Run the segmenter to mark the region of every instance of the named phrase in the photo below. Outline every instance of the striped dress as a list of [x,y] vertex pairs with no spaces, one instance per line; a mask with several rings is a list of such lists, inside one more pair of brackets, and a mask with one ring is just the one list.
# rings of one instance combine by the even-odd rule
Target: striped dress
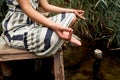
[[[3,37],[6,41],[9,46],[13,48],[23,49],[27,49],[29,52],[33,52],[38,56],[42,57],[46,57],[49,56],[54,55],[64,42],[64,40],[60,39],[54,31],[48,28],[47,27],[40,24],[38,24],[30,19],[21,9],[17,1],[18,0],[7,0],[7,4],[9,9],[7,14],[6,15],[4,20],[3,21],[2,25],[3,29],[3,33],[2,35]],[[50,19],[56,23],[58,23],[62,25],[64,27],[68,27],[75,15],[72,13],[63,13],[47,18]],[[30,2],[33,8],[36,9],[38,8],[37,0],[30,0]]]

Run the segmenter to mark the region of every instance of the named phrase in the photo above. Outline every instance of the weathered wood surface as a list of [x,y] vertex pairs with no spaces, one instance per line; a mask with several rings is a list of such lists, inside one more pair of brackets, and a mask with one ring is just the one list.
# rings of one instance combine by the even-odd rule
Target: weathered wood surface
[[[19,60],[30,59],[37,59],[41,57],[35,55],[34,53],[31,53],[25,50],[14,49],[12,48],[8,48],[6,49],[0,49],[0,62],[9,61]],[[53,56],[54,60],[54,70],[55,80],[65,80],[64,73],[64,67],[63,58],[63,54],[61,50],[59,51]]]
[[0,49],[0,61],[5,61],[18,60],[31,59],[36,59],[41,57],[37,56],[33,53],[31,53],[25,50],[23,50],[8,48],[10,49]]
[[55,80],[65,80],[64,72],[64,68],[63,55],[62,51],[58,51],[54,56],[54,68]]

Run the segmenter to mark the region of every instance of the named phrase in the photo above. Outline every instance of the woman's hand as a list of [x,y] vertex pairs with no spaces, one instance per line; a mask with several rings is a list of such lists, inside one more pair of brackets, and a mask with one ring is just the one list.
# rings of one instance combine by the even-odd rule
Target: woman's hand
[[84,20],[85,20],[85,17],[82,15],[84,15],[84,11],[82,10],[78,10],[74,9],[73,12],[74,14],[75,12],[76,16]]
[[54,30],[58,36],[62,39],[66,40],[75,44],[79,46],[81,46],[81,42],[75,38],[73,36],[72,38],[73,29],[71,28],[66,28],[59,26],[58,27],[57,26],[55,30],[54,28]]
[[[66,40],[70,40],[73,32],[73,29],[71,28],[66,28],[59,26],[61,27],[57,26],[59,27],[55,27],[57,28],[54,30],[60,38]],[[67,33],[67,34],[66,35],[66,33]]]

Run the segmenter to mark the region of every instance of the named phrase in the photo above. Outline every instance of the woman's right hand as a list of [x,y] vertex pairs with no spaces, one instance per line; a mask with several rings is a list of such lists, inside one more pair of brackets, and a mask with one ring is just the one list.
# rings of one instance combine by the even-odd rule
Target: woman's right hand
[[[70,40],[73,32],[73,29],[71,28],[66,28],[59,26],[61,27],[57,26],[59,27],[55,27],[57,28],[54,30],[58,36],[62,39],[66,40]],[[66,33],[67,33],[67,34],[66,35]]]
[[60,38],[73,43],[79,46],[81,46],[81,42],[72,36],[73,30],[72,28],[68,28],[62,27],[60,26],[59,28],[59,26],[54,29],[54,30],[56,33]]

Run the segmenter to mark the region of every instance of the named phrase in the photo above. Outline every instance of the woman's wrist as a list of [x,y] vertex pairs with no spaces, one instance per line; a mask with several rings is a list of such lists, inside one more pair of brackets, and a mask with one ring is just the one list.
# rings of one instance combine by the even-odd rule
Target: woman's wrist
[[56,23],[53,23],[52,27],[50,28],[54,31],[56,31],[59,26],[60,28],[60,25]]
[[75,13],[75,9],[71,9],[70,13],[71,11],[71,13]]
[[77,10],[78,9],[73,9],[73,13],[75,13]]

